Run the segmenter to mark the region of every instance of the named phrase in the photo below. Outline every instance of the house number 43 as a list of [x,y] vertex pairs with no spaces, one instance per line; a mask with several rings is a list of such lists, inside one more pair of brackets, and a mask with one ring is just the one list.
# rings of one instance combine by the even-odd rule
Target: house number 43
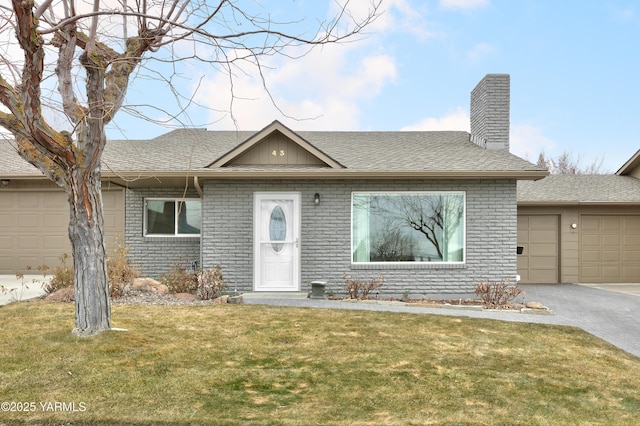
[[285,155],[285,150],[273,150],[271,154],[272,156],[277,157],[277,156],[284,157]]

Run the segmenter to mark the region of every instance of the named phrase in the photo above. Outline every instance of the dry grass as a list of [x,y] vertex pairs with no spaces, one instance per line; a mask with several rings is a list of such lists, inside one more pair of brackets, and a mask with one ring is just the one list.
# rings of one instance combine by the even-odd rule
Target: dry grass
[[72,337],[73,305],[32,302],[1,306],[0,391],[3,401],[30,402],[72,402],[87,409],[72,413],[36,411],[0,413],[0,423],[62,424],[260,424],[306,425],[313,424],[362,425],[396,424],[635,424],[640,416],[640,360],[576,328],[523,324],[455,317],[374,312],[229,305],[195,306],[147,306],[117,305],[113,307],[114,327],[128,328],[128,332],[111,332],[87,339]]

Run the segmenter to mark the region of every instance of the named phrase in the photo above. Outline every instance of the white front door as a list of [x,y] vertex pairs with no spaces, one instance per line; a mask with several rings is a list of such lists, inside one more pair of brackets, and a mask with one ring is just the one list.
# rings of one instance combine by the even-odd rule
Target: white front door
[[300,291],[300,284],[299,260],[300,256],[300,193],[254,193],[254,291]]

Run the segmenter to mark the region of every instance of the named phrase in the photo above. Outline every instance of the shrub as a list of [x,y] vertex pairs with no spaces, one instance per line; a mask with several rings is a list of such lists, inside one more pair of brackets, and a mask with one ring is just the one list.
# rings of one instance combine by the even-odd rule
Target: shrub
[[[128,259],[129,248],[119,241],[117,241],[112,253],[108,258],[107,263],[107,269],[110,297],[115,298],[122,297],[127,284],[130,284],[140,275],[131,264]],[[72,265],[68,265],[71,256],[65,252],[60,258],[62,263],[53,269],[51,279],[43,284],[43,288],[47,294],[53,293],[62,288],[73,286],[74,282],[74,269]],[[37,268],[45,272],[49,270],[48,266],[44,265]]]
[[520,295],[524,295],[524,291],[517,286],[517,283],[512,285],[509,279],[504,279],[499,282],[482,282],[477,285],[475,290],[475,294],[479,295],[484,306],[488,308],[499,308],[508,306],[511,301]]
[[178,261],[176,261],[167,274],[163,274],[160,278],[161,283],[167,286],[170,293],[195,293],[198,285],[198,279],[197,274],[191,272],[187,272],[187,268]]
[[204,271],[200,271],[197,276],[197,288],[196,293],[199,299],[206,300],[216,299],[222,295],[222,292],[226,287],[222,274],[220,265],[216,265],[215,269],[208,269]]
[[[60,264],[52,269],[52,276],[49,282],[45,281],[42,287],[47,294],[50,294],[62,288],[73,286],[74,280],[74,273],[73,266],[68,264],[70,259],[70,255],[66,253],[63,253],[60,258]],[[44,270],[48,270],[48,267],[43,265],[37,269]]]
[[134,279],[140,276],[137,270],[133,267],[128,258],[129,247],[124,245],[121,241],[118,240],[111,254],[108,258],[108,270],[109,290],[111,298],[118,298],[123,296],[126,286],[133,283]]
[[382,274],[368,281],[363,280],[354,278],[347,274],[344,278],[345,278],[345,285],[350,299],[364,299],[368,298],[369,293],[373,291],[381,288],[384,282],[384,277]]

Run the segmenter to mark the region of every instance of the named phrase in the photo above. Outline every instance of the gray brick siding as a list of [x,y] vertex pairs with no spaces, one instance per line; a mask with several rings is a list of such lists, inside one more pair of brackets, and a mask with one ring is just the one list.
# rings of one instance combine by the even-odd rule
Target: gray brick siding
[[471,92],[470,109],[471,139],[477,144],[487,149],[502,149],[509,150],[510,108],[510,76],[506,74],[487,74]]
[[144,211],[144,198],[199,198],[198,194],[193,191],[184,194],[184,189],[164,188],[154,188],[152,189],[127,189],[125,193],[125,243],[129,248],[129,258],[138,271],[144,276],[159,279],[161,275],[166,273],[177,261],[190,268],[192,262],[197,260],[200,265],[200,237],[143,237]]
[[[435,294],[471,294],[479,281],[512,278],[516,275],[516,243],[517,221],[515,180],[423,180],[353,181],[327,180],[313,181],[207,180],[201,182],[203,189],[203,219],[202,266],[208,268],[220,264],[230,290],[253,291],[253,193],[266,191],[297,192],[301,193],[301,291],[310,291],[310,281],[319,280],[327,281],[329,290],[339,294],[344,293],[344,274],[368,280],[383,272],[385,283],[381,293],[399,295],[407,292],[413,296]],[[351,193],[356,191],[466,191],[466,261],[464,265],[392,265],[381,267],[351,265]],[[315,206],[313,199],[316,192],[321,194],[321,203]]]

